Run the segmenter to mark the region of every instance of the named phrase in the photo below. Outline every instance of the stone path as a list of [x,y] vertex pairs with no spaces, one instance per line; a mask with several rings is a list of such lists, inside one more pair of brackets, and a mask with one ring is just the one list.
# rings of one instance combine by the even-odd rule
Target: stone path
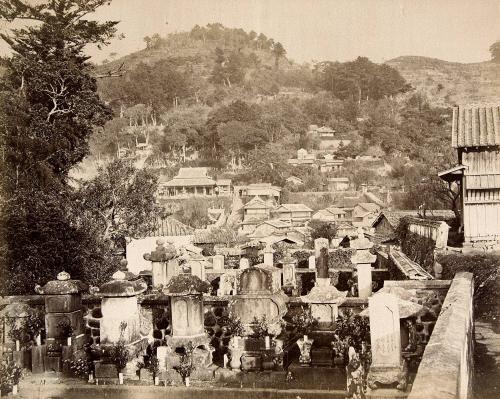
[[475,353],[475,368],[474,391],[474,399],[496,399],[500,398],[500,318],[496,317],[496,319],[486,321],[484,320],[476,320],[475,327],[476,342]]

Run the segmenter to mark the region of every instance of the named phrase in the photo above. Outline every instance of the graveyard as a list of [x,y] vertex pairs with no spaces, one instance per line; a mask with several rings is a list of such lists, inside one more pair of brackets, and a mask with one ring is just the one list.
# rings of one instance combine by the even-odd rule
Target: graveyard
[[[0,397],[57,399],[61,398],[410,399],[492,399],[500,397],[500,160],[500,40],[490,45],[491,60],[477,60],[464,43],[498,34],[497,5],[485,0],[473,10],[459,3],[439,5],[385,2],[346,2],[270,1],[187,0],[183,2],[87,0],[0,0],[0,383]],[[433,52],[441,53],[461,62],[439,60]],[[452,21],[440,38],[443,19]],[[473,36],[463,26],[477,30]]]
[[[282,259],[276,260],[272,246],[263,247],[258,258],[238,256],[237,266],[224,255],[205,256],[193,247],[177,248],[170,242],[159,239],[152,251],[143,255],[150,266],[137,275],[129,271],[126,260],[110,280],[97,287],[89,287],[63,271],[43,286],[34,287],[34,295],[8,298],[2,312],[4,331],[3,355],[26,369],[18,387],[20,398],[37,394],[46,397],[79,397],[86,395],[117,397],[139,393],[145,397],[264,397],[354,397],[421,398],[440,397],[429,391],[429,379],[436,378],[433,371],[437,364],[443,367],[440,383],[444,392],[469,391],[472,348],[472,277],[470,273],[457,274],[452,280],[434,279],[390,279],[396,273],[378,262],[374,245],[359,229],[358,237],[351,241],[351,276],[356,282],[350,287],[339,278],[329,259],[340,248],[332,248],[326,238],[317,238],[308,258],[299,262],[294,254],[299,248],[290,247]],[[449,387],[443,381],[443,375],[449,380]]]

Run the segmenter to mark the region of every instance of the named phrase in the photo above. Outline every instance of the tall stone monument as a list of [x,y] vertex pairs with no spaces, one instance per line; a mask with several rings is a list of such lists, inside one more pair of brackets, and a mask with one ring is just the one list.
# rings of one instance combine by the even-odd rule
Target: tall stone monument
[[318,238],[314,240],[315,257],[318,258],[320,257],[320,252],[322,248],[329,248],[329,243],[328,239],[324,238]]
[[361,227],[358,231],[358,237],[350,242],[350,247],[356,250],[356,252],[351,258],[351,262],[356,266],[358,285],[358,296],[361,298],[367,298],[372,295],[372,268],[371,264],[376,261],[376,255],[372,255],[369,250],[373,247],[373,243],[365,237]]
[[407,385],[407,371],[402,359],[399,310],[398,299],[394,294],[378,293],[369,298],[370,337],[371,339],[372,361],[367,379],[368,385],[371,389],[382,388],[396,384],[398,390],[405,390]]
[[58,274],[56,280],[49,281],[42,287],[38,286],[34,287],[36,292],[45,296],[45,320],[46,340],[47,350],[44,363],[46,371],[52,369],[56,371],[61,371],[64,345],[70,346],[69,352],[72,354],[81,349],[85,343],[84,324],[82,306],[82,292],[87,289],[87,286],[79,280],[72,280],[69,274],[63,271]]
[[198,276],[186,274],[181,274],[172,278],[169,283],[163,290],[164,294],[170,297],[171,317],[171,323],[172,329],[170,334],[166,338],[166,347],[159,347],[157,352],[161,364],[166,366],[166,369],[175,373],[172,369],[180,364],[181,354],[188,346],[194,347],[193,357],[196,362],[197,367],[203,368],[212,365],[212,355],[213,349],[210,345],[210,339],[205,331],[204,322],[203,294],[209,292],[210,288],[210,284],[206,281],[202,281]]

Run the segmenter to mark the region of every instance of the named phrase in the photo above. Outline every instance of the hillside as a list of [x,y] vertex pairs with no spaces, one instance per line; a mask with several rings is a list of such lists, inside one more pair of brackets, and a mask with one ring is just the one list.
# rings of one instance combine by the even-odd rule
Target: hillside
[[500,65],[491,61],[467,64],[450,62],[432,58],[413,56],[401,56],[385,63],[397,69],[401,74],[413,87],[425,93],[434,105],[447,106],[458,104],[476,102],[500,102]]

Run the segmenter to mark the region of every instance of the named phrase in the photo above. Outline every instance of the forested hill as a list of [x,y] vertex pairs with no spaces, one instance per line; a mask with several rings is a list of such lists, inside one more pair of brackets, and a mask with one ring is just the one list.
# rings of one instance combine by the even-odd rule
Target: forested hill
[[500,64],[492,61],[477,63],[455,63],[427,57],[409,56],[401,56],[385,63],[397,69],[406,80],[414,87],[427,95],[428,99],[435,105],[446,106],[457,104],[476,102],[500,102]]
[[121,58],[108,60],[98,67],[100,74],[115,70],[122,65],[125,72],[122,79],[101,79],[100,84],[100,91],[103,97],[114,106],[118,104],[129,106],[139,103],[150,104],[156,108],[166,108],[169,104],[182,105],[197,103],[212,105],[222,100],[249,99],[256,95],[272,95],[277,93],[283,86],[303,87],[310,84],[311,68],[290,62],[286,57],[286,51],[280,43],[262,33],[246,32],[241,29],[226,28],[220,24],[209,24],[205,27],[196,26],[189,32],[172,33],[165,37],[161,37],[157,34],[144,38],[145,48]]

